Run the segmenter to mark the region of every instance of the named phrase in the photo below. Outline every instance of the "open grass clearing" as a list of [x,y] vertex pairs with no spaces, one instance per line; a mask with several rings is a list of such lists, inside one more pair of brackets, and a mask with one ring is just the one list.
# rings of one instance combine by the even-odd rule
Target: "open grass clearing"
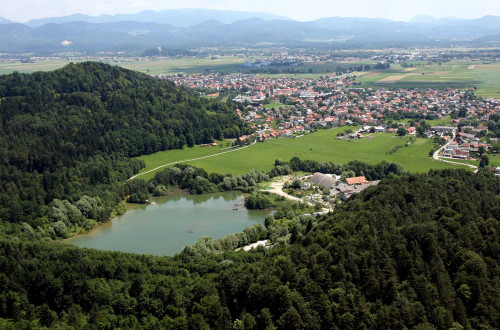
[[[198,145],[191,148],[187,147],[183,149],[178,149],[163,151],[148,155],[138,157],[138,159],[143,160],[147,166],[138,173],[140,174],[151,170],[165,164],[207,156],[217,154],[221,152],[221,150],[228,148],[232,145],[233,141],[228,139],[222,142],[217,140],[218,146],[209,146],[203,147]],[[140,177],[146,180],[154,177],[154,171],[140,176]]]
[[[431,169],[454,168],[460,168],[461,166],[435,161],[427,155],[433,146],[431,139],[418,139],[407,147],[410,137],[397,137],[391,134],[384,133],[372,134],[372,139],[350,140],[336,140],[336,134],[352,127],[343,127],[329,130],[323,130],[304,136],[299,139],[285,138],[271,140],[263,143],[258,143],[245,149],[208,158],[192,161],[187,163],[204,169],[209,172],[243,174],[253,169],[267,171],[272,169],[275,159],[288,160],[295,156],[304,159],[309,159],[319,161],[330,161],[338,163],[346,163],[353,160],[358,160],[373,164],[384,161],[401,163],[407,171],[418,173],[426,172]],[[195,158],[215,152],[217,148],[204,150],[198,147],[188,149],[167,151],[141,157],[146,163],[145,171],[167,163]],[[153,171],[141,177],[147,179],[155,176]],[[403,146],[390,155],[388,152],[398,146]]]

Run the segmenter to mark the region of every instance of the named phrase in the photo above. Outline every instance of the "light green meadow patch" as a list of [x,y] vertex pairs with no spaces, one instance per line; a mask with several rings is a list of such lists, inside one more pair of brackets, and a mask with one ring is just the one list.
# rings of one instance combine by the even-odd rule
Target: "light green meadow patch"
[[[203,168],[209,172],[242,174],[254,169],[266,171],[272,169],[275,159],[287,161],[296,156],[302,159],[309,159],[319,161],[330,161],[343,164],[353,160],[357,160],[375,164],[384,161],[401,163],[407,171],[419,173],[426,172],[430,169],[455,168],[460,168],[461,166],[436,161],[428,156],[429,152],[433,147],[432,139],[418,139],[410,145],[406,146],[411,137],[397,137],[391,134],[385,133],[372,134],[363,139],[355,140],[336,140],[336,134],[354,127],[343,127],[329,130],[322,130],[296,139],[290,138],[282,138],[256,144],[247,148],[228,153],[186,163]],[[205,156],[216,153],[216,149],[195,147],[189,149],[168,151],[140,157],[146,162],[146,167],[143,171],[154,168],[163,164]],[[146,179],[155,176],[152,172],[142,176]],[[389,154],[389,152],[397,146],[402,146],[396,152]]]

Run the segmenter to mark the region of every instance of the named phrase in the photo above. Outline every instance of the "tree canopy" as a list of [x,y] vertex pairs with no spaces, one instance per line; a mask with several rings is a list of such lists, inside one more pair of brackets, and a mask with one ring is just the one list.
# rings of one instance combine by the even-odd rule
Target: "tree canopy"
[[[394,179],[387,179],[351,198],[330,215],[311,221],[307,218],[293,224],[290,244],[276,244],[270,251],[262,248],[249,252],[217,251],[217,243],[207,237],[173,257],[156,257],[82,249],[54,243],[21,241],[5,238],[0,240],[0,313],[4,327],[45,327],[104,328],[122,327],[167,328],[261,329],[266,328],[290,329],[399,328],[498,328],[500,324],[500,295],[497,289],[500,283],[500,196],[500,179],[485,171],[475,174],[461,170],[442,170],[420,175],[407,175]],[[265,222],[267,227],[246,233],[260,238],[270,234],[279,223],[271,218]]]

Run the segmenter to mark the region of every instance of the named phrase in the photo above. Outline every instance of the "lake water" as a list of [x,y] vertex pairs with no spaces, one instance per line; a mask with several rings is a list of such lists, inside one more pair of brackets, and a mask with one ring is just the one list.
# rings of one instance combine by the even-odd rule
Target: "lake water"
[[210,236],[216,239],[242,231],[245,227],[264,222],[265,216],[270,212],[249,210],[243,207],[244,197],[240,192],[230,192],[226,193],[197,195],[184,195],[172,198],[157,198],[152,201],[156,204],[142,205],[135,208],[84,235],[75,236],[65,242],[81,247],[164,256],[171,256],[181,251],[184,246],[194,244],[199,237]]

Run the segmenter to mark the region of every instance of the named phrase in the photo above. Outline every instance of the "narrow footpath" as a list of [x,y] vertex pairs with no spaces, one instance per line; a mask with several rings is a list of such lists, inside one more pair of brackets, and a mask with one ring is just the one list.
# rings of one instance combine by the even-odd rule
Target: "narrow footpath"
[[150,170],[135,175],[129,178],[127,181],[134,179],[145,174],[150,173],[156,171],[161,168],[177,164],[182,163],[194,161],[218,156],[228,153],[233,152],[253,146],[256,142],[253,142],[252,144],[234,149],[228,151],[222,152],[215,154],[196,158],[192,159],[178,161],[162,165]]

